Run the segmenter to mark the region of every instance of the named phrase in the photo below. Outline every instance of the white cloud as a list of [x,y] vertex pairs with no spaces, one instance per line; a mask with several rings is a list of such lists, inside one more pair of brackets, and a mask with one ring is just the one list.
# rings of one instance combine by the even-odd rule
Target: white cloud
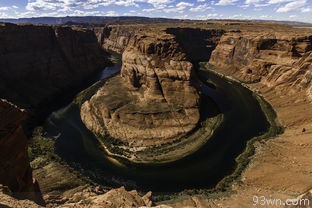
[[229,5],[233,5],[239,0],[219,0],[219,2],[214,5],[226,6]]
[[268,3],[269,4],[274,4],[285,3],[293,1],[296,1],[294,0],[269,0]]
[[312,14],[312,7],[305,7],[307,8],[303,8],[302,7],[301,12],[306,13],[307,13],[311,12]]
[[179,2],[179,3],[175,5],[178,7],[185,7],[183,8],[189,7],[194,5],[192,3],[184,2]]
[[61,6],[60,3],[60,2],[52,0],[36,0],[32,2],[28,2],[27,6],[26,4],[26,9],[30,11],[34,11],[51,10],[55,10],[59,7]]
[[[172,17],[176,16],[180,18],[203,19],[220,18],[223,12],[225,18],[233,18],[246,19],[250,18],[257,19],[266,19],[287,20],[291,19],[299,21],[304,21],[311,22],[312,9],[311,0],[191,0],[106,0],[23,0],[27,2],[26,7],[19,7],[13,4],[0,7],[0,17],[11,17],[15,18],[20,17],[47,16],[82,16],[89,15],[100,16],[131,15],[163,17]],[[229,13],[228,8],[224,9],[218,6],[230,6],[232,5],[237,7],[232,7]],[[229,16],[235,12],[239,14]],[[255,12],[261,10],[263,12]],[[130,12],[134,10],[137,12]],[[296,17],[291,15],[297,15]]]
[[173,0],[145,0],[147,1],[142,0],[141,2],[145,2],[150,4],[154,6],[152,7],[159,8],[163,8],[167,5],[171,3],[172,3]]
[[246,4],[248,5],[253,4],[259,3],[263,0],[246,0],[245,3]]
[[5,11],[9,10],[10,7],[0,7],[0,11]]
[[288,12],[300,9],[301,8],[306,5],[307,1],[308,0],[296,0],[291,2],[290,2],[283,6],[279,7],[276,11],[276,12],[281,13]]
[[191,13],[192,12],[201,12],[205,11],[209,9],[212,9],[212,7],[211,7],[206,3],[204,4],[202,4],[192,8],[190,8]]
[[268,15],[262,15],[261,14],[260,19],[268,19],[273,17],[269,15]]
[[161,11],[155,8],[147,8],[149,9],[144,9],[141,11],[149,13],[150,12]]
[[177,13],[183,13],[186,8],[188,7],[192,7],[194,4],[186,2],[181,2],[177,3],[175,7],[171,6],[169,6],[166,8],[162,10],[166,13],[172,13],[170,12]]
[[229,16],[229,19],[251,19],[252,17],[248,15],[240,14],[237,14]]
[[1,13],[0,11],[0,18],[12,18],[5,13]]
[[[167,4],[168,6],[173,1],[175,0],[31,0],[33,1],[28,0],[26,7],[27,11],[38,11],[57,10],[61,8],[69,8],[74,9],[72,8],[89,9],[93,9],[97,8],[101,6],[108,6],[113,5],[129,7],[132,6],[139,7],[138,3],[146,3],[151,5],[156,8],[160,8],[158,9],[165,8]],[[189,4],[190,3],[184,2],[180,2],[183,3]]]
[[289,18],[296,18],[298,16],[296,15],[290,15]]
[[0,7],[0,11],[6,11],[14,9],[12,10],[17,9],[18,9],[18,7],[14,5],[12,6],[8,6]]
[[105,16],[118,16],[119,14],[117,12],[113,11],[109,11],[105,13]]
[[265,2],[263,1],[265,0],[245,0],[245,3],[239,7],[246,9],[251,6],[258,7],[265,7],[271,5]]
[[179,16],[174,16],[174,18],[179,19],[188,19],[190,17],[187,15],[181,15]]
[[119,1],[115,2],[115,5],[122,6],[130,7],[128,6],[134,6],[138,7],[138,4],[133,1],[125,0],[123,1]]
[[202,15],[198,15],[197,14],[196,19],[202,20],[213,19],[219,19],[223,17],[223,16],[222,14],[214,13],[209,13],[211,14]]

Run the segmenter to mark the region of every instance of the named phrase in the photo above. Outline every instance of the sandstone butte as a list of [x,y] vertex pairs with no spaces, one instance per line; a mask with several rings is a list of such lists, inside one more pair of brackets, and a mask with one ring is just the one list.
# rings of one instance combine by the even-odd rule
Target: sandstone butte
[[[182,53],[194,60],[190,53],[192,43],[203,43],[193,53],[209,54],[209,62],[217,67],[217,72],[248,83],[249,87],[264,96],[277,112],[278,118],[285,128],[285,132],[276,138],[255,143],[256,151],[238,183],[232,185],[234,193],[216,198],[209,198],[200,195],[186,196],[170,201],[157,203],[172,207],[252,207],[252,196],[265,196],[282,199],[300,197],[311,198],[312,175],[311,168],[312,135],[311,72],[312,30],[308,28],[296,28],[289,26],[265,23],[241,22],[199,22],[183,23],[173,26],[169,24],[143,26],[145,31],[150,27],[149,32],[164,30],[172,34],[171,28],[180,27],[174,31],[177,42],[183,50],[172,55],[179,61],[184,62]],[[31,191],[35,189],[25,147],[27,149],[26,136],[21,127],[21,121],[24,113],[16,106],[2,99],[0,103],[1,125],[0,152],[10,151],[1,157],[1,168],[6,167],[5,176],[0,171],[0,183],[10,188],[12,193],[5,188],[1,188],[1,205],[20,207],[39,207],[29,200],[17,200],[14,193],[23,190]],[[141,86],[148,83],[147,79],[140,79],[135,73],[141,72],[140,68],[141,62],[136,62],[133,70],[129,68],[131,63],[139,57],[146,59],[151,55],[143,54],[154,44],[148,44],[149,35],[142,37],[141,48],[133,44],[135,31],[144,31],[137,26],[114,26],[94,29],[95,34],[88,32],[92,37],[97,37],[102,47],[123,53],[130,60],[122,68],[123,79],[127,80],[127,86],[140,103],[140,98],[160,100],[166,97],[156,86],[147,89]],[[10,62],[8,57],[13,56],[17,58],[24,55],[18,52],[19,48],[4,47],[6,40],[10,39],[23,41],[19,35],[21,31],[29,31],[23,48],[31,51],[36,44],[32,43],[40,32],[35,32],[39,28],[51,31],[50,35],[42,35],[42,38],[55,37],[52,27],[21,26],[5,25],[1,27],[1,36],[13,28],[15,32],[1,38],[0,48],[2,52],[0,57],[1,63],[8,67],[1,67],[1,89],[12,90],[12,94],[1,91],[1,96],[17,104],[33,105],[48,95],[52,95],[55,91],[46,82],[54,77],[37,76],[36,83],[45,82],[44,96],[34,96],[26,101],[17,95],[22,94],[26,97],[32,94],[21,81],[29,73],[6,73],[5,69],[16,69],[20,62]],[[87,201],[90,206],[131,207],[150,206],[149,195],[144,197],[138,196],[136,192],[128,192],[123,189],[116,189],[106,193],[83,191],[71,196],[60,194],[57,202],[59,207],[87,207]],[[30,67],[22,69],[26,71],[30,71],[37,75],[36,70],[40,71],[35,64]],[[68,81],[60,80],[56,83],[60,83],[59,89],[63,89]],[[11,87],[4,86],[2,80],[12,80]],[[139,86],[143,89],[138,92],[132,92],[130,88]],[[34,56],[28,56],[30,52],[24,51],[30,61],[35,62]],[[69,45],[61,44],[67,52],[72,52]],[[156,76],[151,76],[149,82],[157,83]],[[75,75],[79,79],[80,71],[74,71],[70,79]],[[7,164],[18,164],[19,171]],[[47,193],[42,192],[43,198],[48,199]],[[43,184],[46,179],[40,178],[39,183]],[[59,50],[52,51],[52,55],[58,54]],[[34,200],[33,195],[25,198]],[[63,70],[67,71],[68,64],[65,65]],[[114,125],[120,126],[119,119]],[[8,116],[17,120],[7,120]],[[75,34],[80,33],[65,29]],[[97,66],[88,72],[95,71]],[[186,83],[190,80],[181,79]],[[19,156],[11,157],[14,153]],[[169,136],[175,132],[168,132]],[[216,29],[224,32],[215,32]],[[97,48],[95,42],[91,43]],[[77,41],[78,46],[82,42]],[[63,52],[62,58],[66,57]],[[176,75],[173,80],[178,79]],[[42,41],[44,43],[54,43]],[[37,47],[35,51],[40,51]],[[161,57],[161,53],[156,56]]]
[[[122,65],[120,75],[107,81],[103,87],[99,89],[91,99],[83,104],[81,108],[81,117],[86,126],[99,137],[109,154],[120,156],[134,162],[153,163],[161,163],[176,160],[185,155],[185,153],[177,153],[166,151],[168,144],[172,149],[172,144],[178,140],[184,142],[182,138],[196,127],[200,117],[199,108],[200,97],[194,83],[194,69],[179,45],[175,40],[173,35],[167,34],[161,30],[156,33],[150,33],[143,31],[133,34],[124,48],[122,55]],[[112,137],[114,141],[108,145],[107,136]]]

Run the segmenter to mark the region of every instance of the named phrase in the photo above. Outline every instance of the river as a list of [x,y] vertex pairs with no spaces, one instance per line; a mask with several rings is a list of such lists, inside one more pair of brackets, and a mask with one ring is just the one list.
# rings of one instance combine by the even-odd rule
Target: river
[[[117,162],[106,156],[101,149],[97,140],[89,130],[85,127],[80,118],[78,105],[70,104],[52,113],[46,120],[44,124],[44,129],[46,132],[46,136],[55,139],[56,152],[71,166],[79,170],[96,182],[100,184],[112,187],[118,187],[123,185],[129,188],[135,188],[141,190],[150,190],[154,192],[177,192],[187,189],[204,189],[213,187],[223,178],[232,173],[236,166],[235,158],[244,151],[247,141],[257,136],[264,134],[268,130],[269,125],[258,101],[253,95],[251,91],[238,84],[229,81],[203,69],[196,70],[201,80],[206,80],[211,84],[202,84],[202,92],[212,98],[219,107],[224,116],[224,120],[220,127],[216,130],[212,138],[197,152],[183,159],[166,165],[150,166],[136,166]],[[107,68],[94,81],[104,79],[119,70],[121,64],[118,64],[113,67]]]

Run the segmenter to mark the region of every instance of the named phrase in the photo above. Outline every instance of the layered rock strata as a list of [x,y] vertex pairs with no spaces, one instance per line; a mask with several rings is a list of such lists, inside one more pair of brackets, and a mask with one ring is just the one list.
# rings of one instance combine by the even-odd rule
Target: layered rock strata
[[112,51],[118,53],[122,53],[125,49],[129,43],[131,38],[133,37],[137,28],[135,27],[126,26],[120,25],[116,25],[118,26],[110,26],[104,27],[94,28],[94,31],[98,40],[98,41],[103,48],[109,51]]
[[305,33],[300,34],[290,32],[286,34],[283,32],[265,32],[261,33],[247,32],[229,32],[222,36],[220,43],[213,52],[210,61],[211,64],[215,65],[228,70],[231,74],[243,81],[248,82],[260,82],[270,87],[276,87],[287,88],[291,91],[306,90],[311,97],[312,63],[312,38],[311,34]]
[[[187,59],[186,55],[178,44],[173,36],[160,30],[159,34],[146,32],[142,34],[138,33],[132,38],[123,53],[121,75],[108,80],[104,86],[98,90],[96,94],[88,101],[83,104],[81,110],[81,117],[86,126],[98,136],[108,152],[113,155],[121,156],[133,162],[148,163],[160,163],[173,161],[192,152],[184,146],[179,148],[180,153],[175,152],[178,148],[173,146],[186,141],[184,137],[197,127],[200,116],[199,111],[199,96],[196,88],[193,83],[193,66]],[[194,142],[195,138],[189,140],[189,142]]]

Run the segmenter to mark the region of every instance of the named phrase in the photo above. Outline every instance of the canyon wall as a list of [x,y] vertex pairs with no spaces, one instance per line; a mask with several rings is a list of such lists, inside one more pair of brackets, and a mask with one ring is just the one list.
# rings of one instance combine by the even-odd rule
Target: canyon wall
[[89,30],[75,29],[67,27],[59,27],[41,26],[25,25],[21,26],[10,24],[0,24],[0,97],[11,101],[24,108],[43,108],[48,102],[52,101],[52,97],[58,94],[64,93],[72,87],[79,84],[85,79],[107,65],[106,55],[101,49],[93,32]]
[[209,60],[212,52],[215,48],[219,42],[221,37],[225,32],[224,30],[220,29],[206,29],[187,27],[173,27],[159,26],[159,28],[151,26],[144,27],[140,26],[116,25],[114,26],[100,27],[93,29],[97,37],[98,41],[102,46],[105,50],[113,51],[119,53],[123,53],[130,41],[136,34],[145,32],[151,27],[149,33],[151,34],[153,29],[157,33],[165,33],[173,35],[175,40],[183,50],[183,52],[187,55],[187,59],[192,62],[207,61]]
[[215,50],[213,52],[209,63],[225,69],[237,78],[246,82],[260,82],[270,87],[280,87],[286,88],[291,91],[304,90],[311,94],[312,66],[311,55],[312,57],[312,35],[303,33],[299,34],[294,32],[278,32],[274,33],[265,32],[261,33],[249,32],[227,32],[221,39]]
[[32,177],[32,171],[29,163],[27,149],[27,142],[28,142],[21,125],[22,121],[26,119],[26,113],[17,108],[16,106],[4,100],[0,99],[0,184],[6,186],[13,192],[16,197],[21,198],[26,198],[34,200],[39,203],[42,203],[42,200],[38,184],[36,182]]
[[115,25],[117,26],[111,26],[94,28],[94,33],[95,33],[99,43],[104,49],[118,53],[123,53],[123,52],[129,43],[131,38],[133,37],[137,28],[133,27],[120,25]]
[[225,31],[218,29],[211,29],[191,28],[187,28],[180,27],[176,28],[170,28],[166,29],[167,33],[174,35],[177,41],[183,49],[187,55],[189,60],[195,63],[200,62],[208,61],[210,58],[212,53],[215,49],[219,42],[221,37]]
[[[95,34],[91,30],[75,29],[67,27],[58,27],[6,24],[0,23],[0,30],[0,132],[0,184],[8,187],[13,193],[13,197],[30,199],[42,204],[43,202],[38,184],[32,177],[32,171],[28,160],[27,145],[27,138],[21,124],[32,112],[36,115],[55,102],[61,96],[72,89],[71,88],[84,82],[84,80],[96,73],[108,64],[107,54],[101,48],[97,41]],[[10,102],[3,100],[3,98],[9,100]],[[22,108],[27,109],[26,111],[20,109]]]

